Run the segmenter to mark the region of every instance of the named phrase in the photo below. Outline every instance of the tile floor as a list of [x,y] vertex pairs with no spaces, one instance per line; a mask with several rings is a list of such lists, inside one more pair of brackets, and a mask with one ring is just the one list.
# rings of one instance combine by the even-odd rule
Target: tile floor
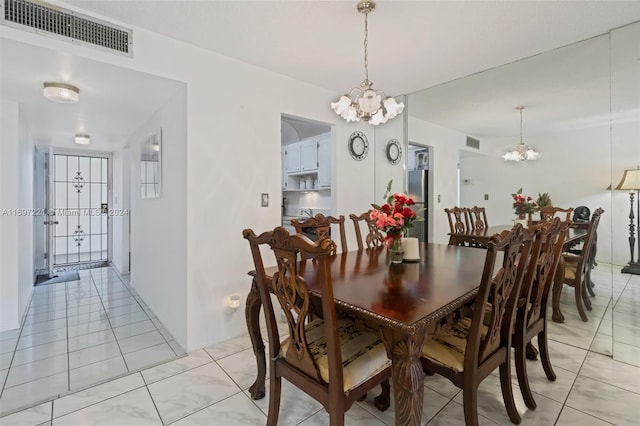
[[0,333],[0,382],[2,389],[0,396],[0,415],[64,394],[174,358],[184,353],[141,299],[110,267],[79,271],[80,280],[40,286],[35,287],[29,309],[21,329]]
[[[226,342],[192,352],[187,356],[6,416],[0,420],[1,426],[24,425],[189,425],[265,425],[268,397],[258,401],[251,400],[247,390],[255,377],[255,361],[248,336],[244,335]],[[602,293],[594,299],[594,310],[590,312],[590,321],[584,324],[572,316],[575,310],[571,289],[565,287],[562,310],[567,318],[566,326],[554,327],[554,340],[550,341],[551,357],[558,378],[554,383],[547,380],[539,361],[528,361],[530,383],[539,407],[528,411],[523,402],[514,376],[514,390],[523,425],[594,425],[636,425],[640,414],[640,367],[621,362],[596,352],[600,348],[593,346],[599,335],[606,336],[604,322],[608,320],[608,302],[601,301],[599,309],[595,307],[605,290],[599,286]],[[461,393],[445,379],[433,376],[425,378],[425,392],[422,425],[464,425]],[[319,404],[284,381],[279,424],[309,426],[328,424],[328,416]],[[494,374],[485,380],[479,388],[479,420],[481,425],[510,425],[502,400],[498,375]],[[382,413],[373,407],[371,394],[366,401],[356,403],[346,414],[346,424],[355,426],[394,425],[394,407]],[[622,302],[622,295],[634,295],[636,302],[640,297],[640,277],[614,274],[614,301]],[[626,314],[640,321],[640,309],[626,306],[631,311]],[[600,269],[598,278],[611,282],[611,275]]]

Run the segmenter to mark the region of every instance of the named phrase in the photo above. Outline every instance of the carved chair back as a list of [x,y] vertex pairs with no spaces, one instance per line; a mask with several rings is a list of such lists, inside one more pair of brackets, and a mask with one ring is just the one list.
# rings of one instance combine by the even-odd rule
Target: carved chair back
[[[358,250],[363,250],[364,246],[369,249],[378,248],[382,246],[384,242],[384,236],[380,230],[376,226],[375,221],[370,219],[370,211],[368,211],[359,215],[352,214],[348,215],[353,222],[355,230],[358,247]],[[363,241],[361,229],[361,224],[363,221],[366,225],[367,233]]]
[[579,256],[578,263],[576,270],[576,281],[584,280],[588,270],[591,266],[592,252],[596,250],[597,234],[597,229],[601,215],[604,211],[603,209],[599,208],[595,210],[587,227],[587,234],[584,241],[581,255]]
[[477,230],[482,230],[488,228],[488,224],[485,207],[482,207],[475,206],[469,209],[469,215],[470,225],[472,229]]
[[466,233],[472,229],[470,222],[468,209],[455,206],[451,209],[447,208],[444,209],[447,215],[451,234],[460,233]]
[[[565,208],[550,206],[544,206],[539,208],[540,220],[533,220],[533,213],[528,213],[529,219],[529,224],[534,225],[541,222],[545,222],[553,220],[556,217],[560,217],[564,221],[570,224],[571,222],[571,216],[574,209],[570,208],[565,209]],[[563,217],[562,213],[566,214]]]
[[[345,230],[345,219],[342,215],[337,218],[330,216],[325,216],[319,212],[314,217],[301,221],[294,219],[290,220],[292,225],[298,234],[303,234],[303,228],[313,228],[316,233],[317,241],[331,238],[330,233],[331,225],[334,224],[338,225],[340,236],[341,248],[343,253],[348,251]],[[303,259],[307,258],[303,251],[302,254]],[[337,250],[335,250],[330,254],[335,254]]]

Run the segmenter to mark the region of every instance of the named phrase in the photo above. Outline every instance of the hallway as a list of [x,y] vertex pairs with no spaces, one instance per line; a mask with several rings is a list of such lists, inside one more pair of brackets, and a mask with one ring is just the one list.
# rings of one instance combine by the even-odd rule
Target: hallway
[[79,271],[79,280],[34,287],[32,299],[22,328],[0,333],[0,381],[3,390],[0,396],[0,416],[20,408],[75,391],[175,358],[185,353],[132,288],[131,289],[111,267]]

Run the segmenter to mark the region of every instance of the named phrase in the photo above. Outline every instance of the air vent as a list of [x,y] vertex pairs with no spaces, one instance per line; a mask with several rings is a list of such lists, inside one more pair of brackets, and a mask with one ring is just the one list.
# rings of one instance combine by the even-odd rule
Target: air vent
[[33,2],[22,0],[4,0],[3,24],[22,29],[29,29],[39,33],[44,32],[68,41],[79,42],[98,47],[105,50],[131,56],[130,47],[132,31],[128,29],[120,28],[73,11],[64,9],[42,2]]
[[478,149],[480,148],[480,140],[469,136],[467,136],[466,139],[466,146],[471,148]]

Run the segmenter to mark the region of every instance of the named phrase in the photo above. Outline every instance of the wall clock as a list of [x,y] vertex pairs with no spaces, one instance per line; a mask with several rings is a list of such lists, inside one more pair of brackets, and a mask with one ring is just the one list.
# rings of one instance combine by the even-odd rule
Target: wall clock
[[359,131],[355,131],[350,135],[348,143],[348,149],[350,154],[354,160],[359,161],[363,160],[367,155],[369,150],[369,146],[368,141],[366,137],[363,133]]
[[387,145],[386,152],[387,159],[390,163],[394,165],[398,164],[400,162],[402,151],[400,143],[397,139],[390,139]]

